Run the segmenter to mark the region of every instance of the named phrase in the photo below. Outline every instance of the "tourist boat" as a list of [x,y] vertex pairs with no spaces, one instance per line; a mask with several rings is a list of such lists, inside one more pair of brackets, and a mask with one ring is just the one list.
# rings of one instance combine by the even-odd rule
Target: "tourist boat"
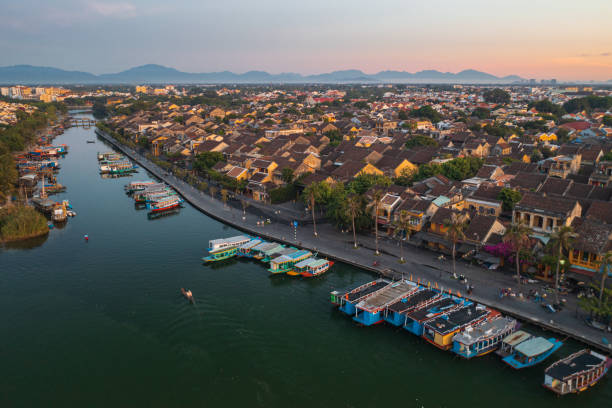
[[420,287],[420,289],[411,295],[387,306],[384,315],[384,320],[389,323],[395,326],[401,326],[405,323],[407,314],[413,311],[430,305],[440,299],[442,296],[439,291],[432,289]]
[[273,274],[278,274],[285,273],[292,270],[295,265],[301,261],[311,257],[313,255],[310,251],[306,250],[298,250],[288,254],[284,254],[279,256],[275,258],[270,261],[270,267],[268,271]]
[[406,280],[401,280],[392,283],[372,295],[365,298],[355,305],[355,312],[353,320],[362,325],[368,326],[378,324],[384,322],[384,313],[388,306],[416,293],[420,288],[416,283]]
[[279,247],[283,247],[283,246],[277,243],[273,242],[268,242],[264,241],[251,249],[252,257],[255,259],[262,260],[265,256],[265,252],[271,249],[273,249]]
[[163,198],[157,201],[151,202],[146,203],[146,208],[154,212],[166,211],[167,210],[179,207],[184,201],[183,199],[178,196],[168,196],[170,197]]
[[405,313],[405,320],[403,326],[404,329],[420,337],[423,335],[425,323],[442,315],[465,306],[471,305],[472,302],[468,300],[454,297],[443,293],[442,298],[441,298],[431,303],[426,304],[419,308],[415,309],[409,313]]
[[143,190],[147,187],[152,186],[158,184],[164,184],[162,183],[156,183],[155,181],[149,180],[145,180],[147,181],[135,181],[131,182],[124,186],[125,191],[129,194],[134,192]]
[[520,330],[518,330],[504,338],[498,349],[494,352],[503,358],[508,356],[514,353],[514,348],[519,344],[533,337],[530,333]]
[[475,325],[483,321],[492,314],[492,310],[482,305],[473,304],[450,312],[425,323],[424,327],[423,338],[430,343],[439,348],[445,350],[449,350],[453,345],[453,339],[455,335],[470,326]]
[[152,191],[139,192],[134,195],[134,201],[137,203],[144,203],[157,201],[162,199],[166,197],[175,196],[178,194],[175,191],[169,188],[165,188],[160,190]]
[[486,320],[474,326],[469,327],[454,336],[453,340],[452,351],[456,354],[467,359],[485,355],[496,350],[504,339],[518,328],[518,322],[513,318],[499,316],[490,320]]
[[339,306],[339,309],[346,314],[352,316],[355,312],[355,305],[362,299],[373,294],[382,289],[391,283],[389,280],[383,279],[382,278],[361,285],[349,291],[343,292],[335,290],[331,292],[331,300],[332,304]]
[[[333,266],[334,262],[326,259],[316,259],[309,263],[304,267],[297,268],[299,264],[296,264],[296,268],[300,271],[300,274],[304,277],[315,277],[323,274],[327,271]],[[307,260],[302,262],[309,261]]]
[[280,244],[270,249],[264,250],[262,254],[264,256],[260,260],[265,263],[271,263],[272,259],[277,258],[283,255],[288,255],[298,251],[298,249],[291,247],[286,247]]
[[233,247],[229,247],[217,250],[218,251],[211,251],[208,256],[201,258],[205,262],[213,262],[225,260],[237,255],[238,247]]
[[242,257],[252,258],[253,256],[253,248],[261,244],[263,240],[257,239],[251,239],[251,240],[239,246],[237,252],[237,256]]
[[252,240],[252,238],[244,235],[239,235],[241,236],[237,236],[226,238],[210,240],[209,242],[208,249],[209,252],[213,252],[218,251],[223,249],[237,247],[246,243]]
[[603,355],[588,349],[584,349],[554,363],[545,370],[544,386],[559,395],[563,395],[571,393],[578,393],[584,391],[589,387],[595,385],[609,370],[612,365],[612,359]]
[[554,338],[546,339],[542,337],[532,337],[515,346],[513,353],[503,358],[502,361],[507,364],[516,369],[520,369],[533,366],[543,361],[560,348],[563,344],[563,342]]
[[114,152],[108,152],[104,153],[98,153],[98,161],[109,160],[117,160],[123,158],[124,158],[124,156],[118,153]]
[[105,172],[109,174],[117,175],[129,173],[136,171],[137,166],[129,161],[123,161],[119,162],[114,162],[110,164],[100,166],[101,172]]

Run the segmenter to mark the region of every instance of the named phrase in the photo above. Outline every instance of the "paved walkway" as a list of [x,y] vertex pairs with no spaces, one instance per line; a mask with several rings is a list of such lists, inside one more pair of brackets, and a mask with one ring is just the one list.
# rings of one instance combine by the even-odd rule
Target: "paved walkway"
[[[398,241],[385,238],[379,239],[380,256],[374,254],[375,240],[373,235],[358,235],[359,248],[354,249],[352,232],[342,233],[328,223],[317,224],[317,237],[313,233],[312,225],[293,227],[290,222],[274,216],[274,206],[267,216],[260,210],[255,212],[248,208],[245,215],[241,209],[233,208],[166,172],[135,151],[120,144],[102,132],[97,133],[157,177],[175,188],[193,206],[217,220],[265,238],[299,246],[329,257],[384,275],[402,276],[434,285],[466,295],[465,285],[450,275],[451,259],[439,260],[439,254],[405,244],[403,250],[406,263],[399,263],[400,249]],[[469,298],[497,309],[505,313],[548,329],[580,340],[600,349],[612,351],[612,335],[586,326],[582,320],[585,316],[578,310],[576,296],[565,296],[565,309],[553,315],[547,312],[538,304],[521,297],[499,297],[500,288],[512,288],[515,293],[526,293],[532,288],[544,294],[544,284],[517,285],[512,274],[484,269],[458,260],[456,266],[458,276],[463,274],[475,289]],[[271,224],[260,225],[267,218],[273,219]]]

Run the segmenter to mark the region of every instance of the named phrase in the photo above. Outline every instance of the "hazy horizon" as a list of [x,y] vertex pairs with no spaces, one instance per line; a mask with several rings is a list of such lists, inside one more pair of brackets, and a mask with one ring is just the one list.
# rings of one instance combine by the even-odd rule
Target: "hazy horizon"
[[567,0],[533,2],[522,0],[507,4],[477,0],[470,0],[457,4],[451,1],[436,0],[428,2],[390,0],[373,3],[360,0],[327,2],[319,0],[297,4],[266,0],[255,2],[231,0],[222,3],[185,0],[171,4],[157,0],[55,0],[51,2],[39,0],[23,0],[0,5],[5,22],[0,27],[0,50],[3,66],[25,64],[91,72],[97,74],[117,72],[145,64],[159,64],[187,72],[213,72],[226,70],[239,73],[255,70],[273,73],[294,72],[306,75],[349,69],[358,69],[369,74],[387,70],[415,72],[432,68],[445,73],[473,69],[499,76],[518,75],[524,78],[605,81],[612,79],[612,9],[608,1],[594,0],[579,6]]

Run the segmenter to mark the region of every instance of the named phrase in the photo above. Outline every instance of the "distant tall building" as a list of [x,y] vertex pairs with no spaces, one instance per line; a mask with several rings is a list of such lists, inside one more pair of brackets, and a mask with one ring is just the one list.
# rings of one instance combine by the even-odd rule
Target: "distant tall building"
[[529,79],[529,84],[535,85],[537,83],[536,80],[537,79]]
[[555,79],[551,79],[551,84],[556,85],[557,84],[557,80]]

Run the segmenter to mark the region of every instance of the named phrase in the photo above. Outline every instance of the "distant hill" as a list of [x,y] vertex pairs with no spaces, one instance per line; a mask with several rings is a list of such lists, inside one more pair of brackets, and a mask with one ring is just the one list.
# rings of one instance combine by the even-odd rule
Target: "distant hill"
[[172,68],[154,64],[147,64],[116,73],[97,75],[85,72],[64,70],[56,68],[25,65],[20,65],[0,67],[0,83],[7,84],[66,84],[70,83],[91,84],[115,84],[124,83],[128,84],[145,83],[382,83],[386,82],[405,83],[482,83],[486,84],[501,83],[508,83],[522,80],[520,76],[513,75],[502,77],[471,69],[455,73],[432,70],[425,70],[413,73],[402,71],[387,70],[372,74],[367,74],[359,70],[343,70],[313,75],[304,75],[297,73],[289,73],[273,74],[263,71],[250,71],[240,74],[227,71],[204,73],[187,73]]

